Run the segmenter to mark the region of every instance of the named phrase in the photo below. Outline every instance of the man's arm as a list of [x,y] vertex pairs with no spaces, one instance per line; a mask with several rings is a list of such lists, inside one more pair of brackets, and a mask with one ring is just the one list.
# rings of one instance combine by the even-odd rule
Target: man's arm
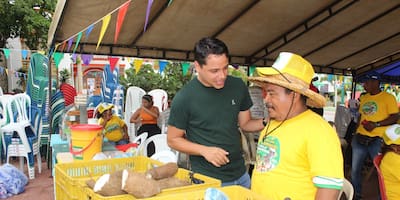
[[195,143],[190,141],[185,138],[185,131],[170,125],[168,127],[167,139],[168,145],[172,148],[176,150],[190,155],[194,155],[203,156],[206,160],[214,165],[214,166],[219,167],[230,162],[227,156],[230,153],[218,147],[210,147]]
[[337,200],[338,196],[340,191],[336,189],[319,188],[317,188],[316,197],[315,195],[315,200]]
[[263,119],[252,119],[251,116],[250,110],[245,110],[247,111],[243,111],[239,112],[238,118],[238,122],[241,129],[246,132],[256,132],[261,131],[264,127],[263,123]]

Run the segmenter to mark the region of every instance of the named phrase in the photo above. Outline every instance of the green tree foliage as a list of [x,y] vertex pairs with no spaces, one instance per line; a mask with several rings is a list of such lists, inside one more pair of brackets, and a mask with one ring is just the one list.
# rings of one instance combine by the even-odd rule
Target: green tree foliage
[[169,63],[164,70],[162,75],[159,73],[154,71],[151,65],[143,65],[137,74],[135,68],[131,68],[125,71],[126,77],[120,76],[120,84],[126,89],[130,87],[130,86],[134,86],[139,87],[148,92],[154,89],[161,89],[165,90],[168,94],[169,99],[173,98],[178,90],[182,88],[191,78],[191,72],[183,76],[182,68],[180,63]]
[[[54,11],[57,0],[0,0],[0,17],[1,21],[0,26],[0,47],[4,47],[7,39],[17,37],[21,37],[30,49],[37,49],[39,48],[44,49],[46,46],[48,30],[51,22],[51,18]],[[39,9],[33,9],[34,6],[39,6]]]

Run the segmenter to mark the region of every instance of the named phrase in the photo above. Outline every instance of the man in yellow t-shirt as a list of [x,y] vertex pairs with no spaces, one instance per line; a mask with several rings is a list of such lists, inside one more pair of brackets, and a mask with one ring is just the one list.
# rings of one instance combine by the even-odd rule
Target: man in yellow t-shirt
[[363,85],[366,92],[367,93],[360,97],[359,113],[360,113],[359,125],[356,131],[356,135],[352,138],[352,159],[351,178],[354,189],[355,198],[353,199],[357,200],[362,198],[362,176],[361,171],[367,156],[373,159],[381,151],[382,141],[382,137],[387,127],[397,122],[398,118],[398,109],[396,100],[394,96],[380,89],[380,75],[376,72],[372,72],[366,75]]
[[298,55],[286,52],[282,52],[271,68],[257,68],[256,77],[249,77],[249,80],[261,86],[264,92],[264,101],[268,109],[269,117],[269,122],[261,133],[258,142],[257,149],[256,162],[253,172],[251,190],[263,196],[267,199],[275,200],[290,199],[312,200],[316,199],[323,200],[336,200],[343,185],[343,160],[339,138],[330,124],[317,114],[310,110],[306,106],[322,108],[325,104],[325,98],[308,88],[314,75],[314,70],[310,63]]

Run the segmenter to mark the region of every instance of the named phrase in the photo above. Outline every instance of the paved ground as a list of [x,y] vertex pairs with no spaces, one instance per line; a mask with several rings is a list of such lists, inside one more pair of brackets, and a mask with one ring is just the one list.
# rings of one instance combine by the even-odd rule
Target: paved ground
[[[52,171],[47,168],[47,163],[43,161],[42,166],[42,173],[40,174],[38,173],[38,169],[36,166],[35,171],[36,169],[35,174],[36,178],[32,180],[31,181],[30,179],[28,184],[25,188],[25,192],[22,193],[8,198],[10,200],[25,200],[30,199],[34,200],[38,199],[43,200],[51,200],[55,199],[54,196],[53,183],[53,179],[51,176],[51,172]],[[18,168],[20,163],[16,161],[14,165]],[[27,172],[26,165],[23,167],[25,167],[24,171],[27,176]]]

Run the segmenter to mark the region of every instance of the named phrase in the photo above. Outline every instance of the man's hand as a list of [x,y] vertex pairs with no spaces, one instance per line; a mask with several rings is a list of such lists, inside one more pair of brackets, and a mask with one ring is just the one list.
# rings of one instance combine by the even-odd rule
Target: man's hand
[[230,153],[218,147],[206,147],[202,153],[202,155],[206,160],[212,164],[217,167],[222,167],[220,166],[225,165],[230,162],[227,156]]
[[365,129],[370,132],[375,128],[376,128],[376,123],[374,122],[364,120],[363,122],[362,120],[362,124],[364,128]]

